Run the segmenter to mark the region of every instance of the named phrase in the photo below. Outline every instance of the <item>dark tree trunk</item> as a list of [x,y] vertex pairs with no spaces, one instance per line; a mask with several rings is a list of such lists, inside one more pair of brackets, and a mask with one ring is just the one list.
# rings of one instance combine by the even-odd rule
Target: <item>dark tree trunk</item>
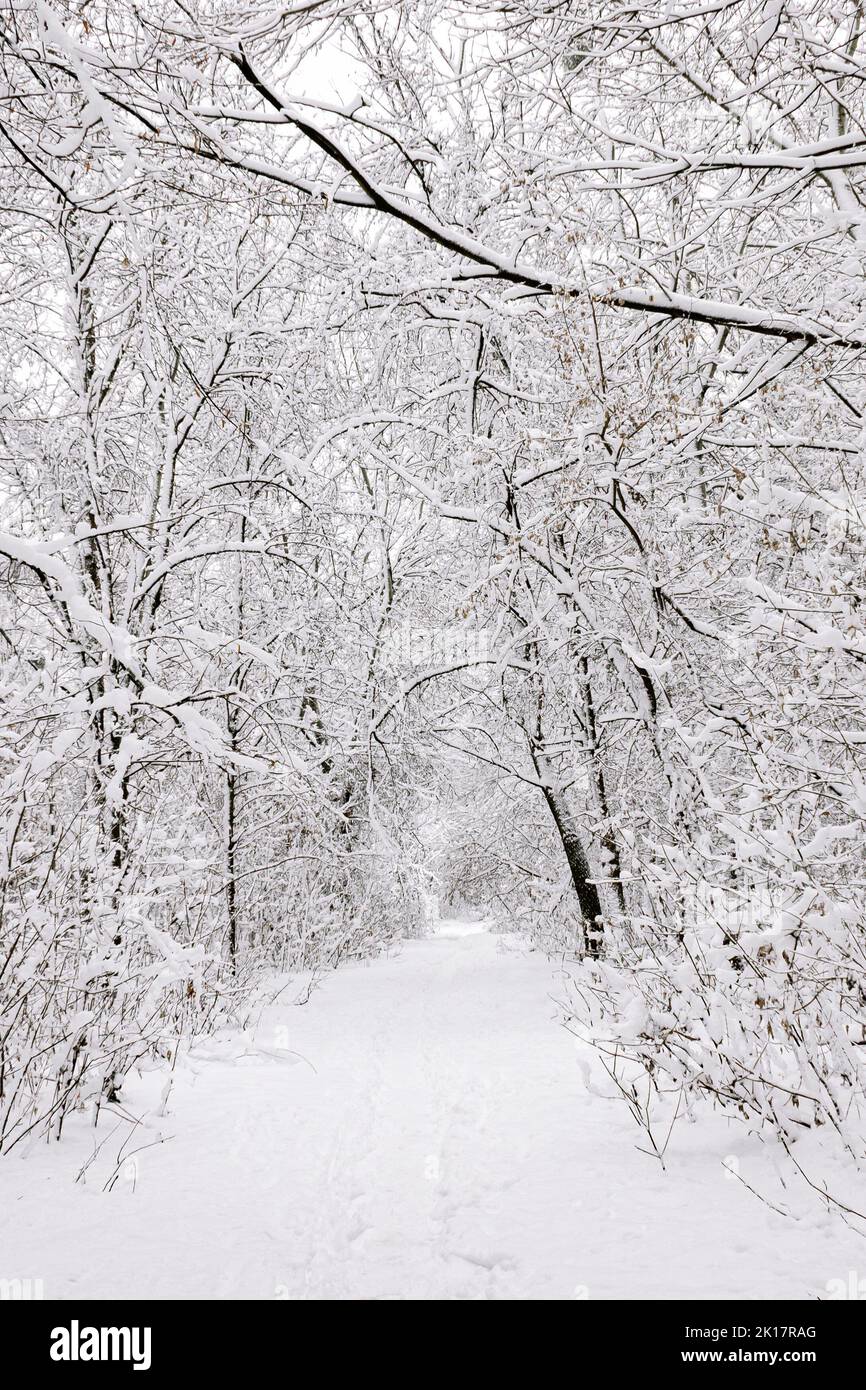
[[236,878],[237,874],[236,844],[237,840],[236,815],[236,775],[234,769],[229,769],[226,780],[226,869],[227,873],[226,894],[228,925],[228,950],[232,971],[237,970],[238,938],[238,910]]
[[600,953],[602,929],[602,910],[597,886],[592,880],[588,858],[569,811],[562,803],[553,790],[546,786],[543,789],[545,798],[558,832],[576,893],[584,923],[584,934],[587,955],[597,957]]
[[587,659],[584,655],[578,660],[584,697],[584,719],[594,793],[599,817],[605,827],[601,836],[601,845],[605,860],[605,877],[610,882],[620,914],[625,914],[626,908],[619,847],[615,834],[610,824],[609,803],[599,748],[594,706]]
[[572,815],[566,803],[550,780],[546,765],[543,720],[545,697],[544,687],[537,668],[537,646],[533,643],[526,643],[526,662],[534,665],[531,683],[534,699],[534,731],[528,738],[530,754],[538,780],[559,835],[581,911],[586,955],[597,957],[600,953],[603,928],[602,911],[597,885],[592,880],[589,860]]

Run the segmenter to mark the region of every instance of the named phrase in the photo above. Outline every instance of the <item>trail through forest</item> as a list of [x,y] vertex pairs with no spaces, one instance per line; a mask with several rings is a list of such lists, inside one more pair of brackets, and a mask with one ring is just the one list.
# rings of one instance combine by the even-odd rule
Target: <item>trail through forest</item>
[[[710,1294],[823,1297],[830,1279],[866,1292],[866,1257],[842,1216],[866,1228],[866,353],[866,32],[860,0],[726,0],[697,6],[309,0],[300,5],[20,0],[4,7],[0,65],[0,1192],[0,1281],[39,1278],[54,1292],[370,1298]],[[663,1103],[655,1134],[666,1169],[597,1059],[602,1047]],[[445,913],[496,913],[490,930],[423,938],[435,901]],[[279,1003],[263,1013],[260,992],[290,977]],[[555,962],[580,957],[582,995]],[[303,971],[320,982],[302,1008]]]
[[451,922],[430,939],[405,942],[397,954],[330,973],[299,1007],[296,980],[263,1015],[254,1033],[226,1035],[202,1043],[176,1067],[168,1097],[164,1071],[131,1078],[122,1093],[126,1111],[142,1118],[134,1131],[103,1113],[96,1135],[83,1116],[72,1117],[63,1144],[16,1150],[0,1167],[0,1247],[3,1275],[42,1280],[44,1297],[439,1299],[675,1297],[825,1298],[828,1279],[843,1279],[862,1257],[862,1240],[804,1198],[794,1220],[775,1213],[724,1172],[733,1157],[747,1182],[779,1197],[765,1147],[722,1118],[676,1127],[665,1170],[636,1147],[641,1136],[621,1105],[588,1091],[584,1078],[591,1055],[558,1022],[559,1002],[568,990],[568,974],[512,938],[495,936],[472,924]]

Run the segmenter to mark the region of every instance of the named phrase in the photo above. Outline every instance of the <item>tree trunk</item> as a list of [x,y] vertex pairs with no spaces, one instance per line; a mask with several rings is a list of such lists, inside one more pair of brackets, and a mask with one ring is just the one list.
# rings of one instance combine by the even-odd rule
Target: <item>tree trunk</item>
[[[591,871],[587,855],[570,812],[553,789],[544,784],[543,793],[561,841],[584,922],[584,935],[586,954],[596,958],[600,953],[603,928],[601,904],[597,886],[591,878]],[[540,778],[544,775],[533,753],[533,760]]]
[[600,759],[593,698],[587,659],[584,655],[578,660],[584,701],[584,719],[592,787],[598,816],[603,825],[601,845],[605,861],[605,877],[608,881],[620,913],[625,914],[626,906],[619,847],[610,819],[609,805],[603,767]]

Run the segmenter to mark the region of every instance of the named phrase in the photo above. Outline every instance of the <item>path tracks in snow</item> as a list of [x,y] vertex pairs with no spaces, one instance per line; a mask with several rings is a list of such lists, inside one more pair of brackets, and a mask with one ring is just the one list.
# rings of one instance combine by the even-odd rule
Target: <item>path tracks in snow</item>
[[478,1299],[649,1297],[811,1298],[863,1261],[862,1241],[813,1203],[794,1221],[777,1216],[724,1174],[732,1155],[749,1181],[764,1191],[775,1179],[762,1147],[720,1117],[677,1127],[667,1171],[636,1149],[640,1138],[621,1105],[587,1092],[574,1038],[559,1024],[557,1003],[567,992],[567,977],[537,952],[465,924],[446,924],[439,936],[406,943],[392,956],[330,972],[301,1007],[284,996],[259,1021],[254,1046],[205,1046],[176,1074],[165,1117],[154,1103],[165,1079],[148,1075],[124,1089],[125,1104],[143,1115],[139,1143],[167,1142],[142,1150],[109,1193],[101,1188],[125,1134],[106,1144],[79,1184],[71,1181],[94,1142],[83,1120],[63,1144],[0,1160],[0,1276],[42,1278],[46,1297],[370,1299]]

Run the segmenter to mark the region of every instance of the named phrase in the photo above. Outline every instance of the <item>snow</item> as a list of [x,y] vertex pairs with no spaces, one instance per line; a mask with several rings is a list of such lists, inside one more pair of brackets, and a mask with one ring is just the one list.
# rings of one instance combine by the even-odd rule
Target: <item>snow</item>
[[83,1115],[67,1125],[62,1144],[21,1146],[0,1162],[0,1275],[43,1279],[45,1298],[449,1299],[722,1298],[825,1298],[828,1281],[862,1266],[862,1240],[815,1204],[803,1201],[798,1219],[785,1218],[751,1195],[734,1174],[765,1193],[774,1178],[766,1147],[714,1115],[676,1129],[665,1169],[637,1149],[639,1135],[621,1104],[603,1097],[591,1054],[559,1024],[559,1003],[569,986],[561,971],[511,937],[495,937],[480,923],[443,922],[435,937],[404,943],[396,955],[330,972],[302,1006],[294,980],[247,1033],[224,1034],[198,1046],[169,1073],[154,1071],[128,1081],[122,1093],[126,1111],[142,1117],[136,1129],[104,1112],[95,1133]]

